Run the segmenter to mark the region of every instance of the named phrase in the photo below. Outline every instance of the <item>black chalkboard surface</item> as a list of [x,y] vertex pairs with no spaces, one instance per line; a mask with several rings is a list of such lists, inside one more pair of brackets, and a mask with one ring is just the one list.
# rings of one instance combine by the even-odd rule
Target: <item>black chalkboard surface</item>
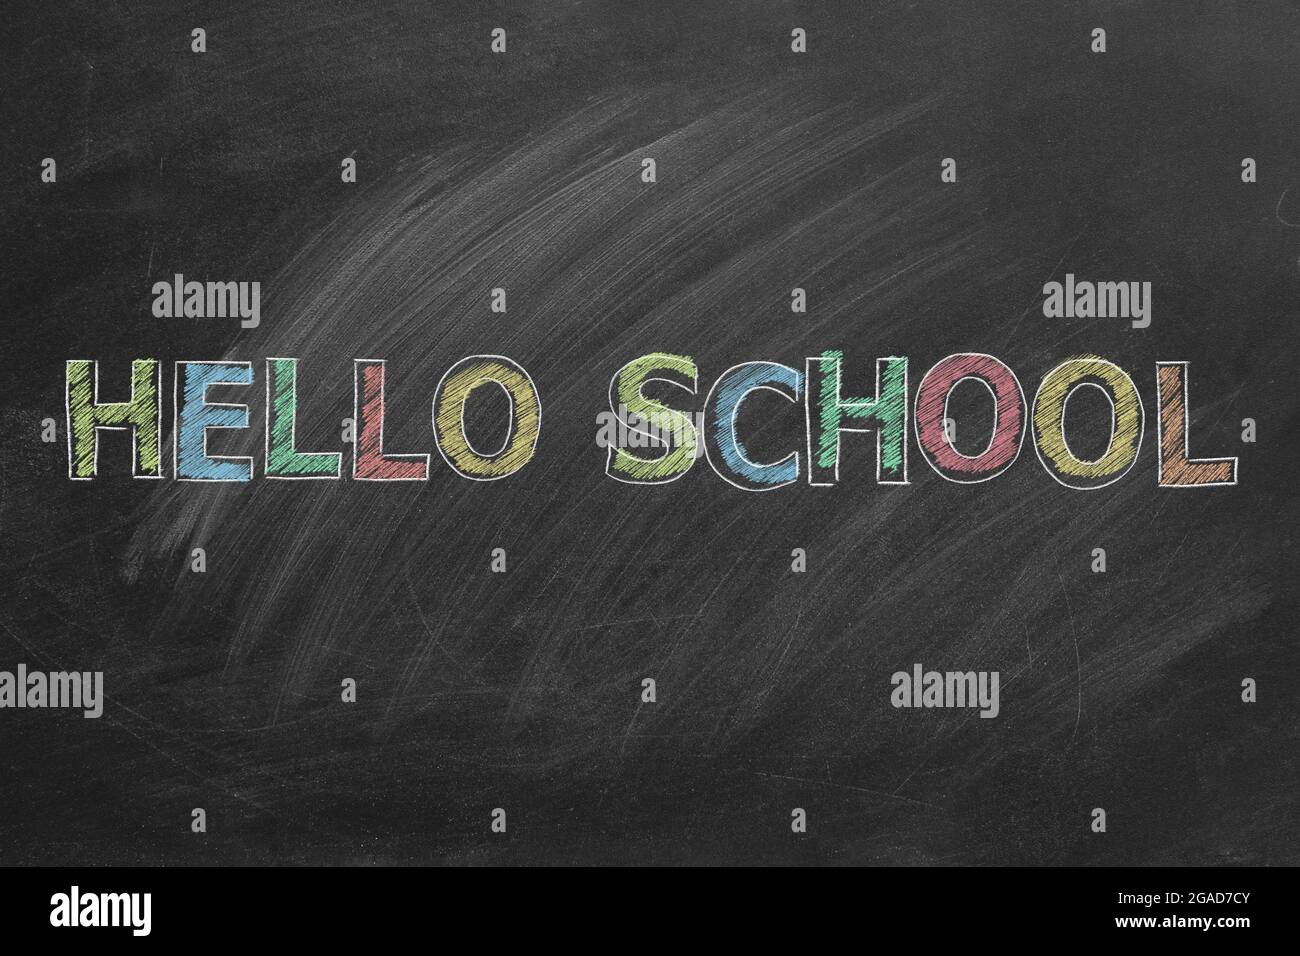
[[[1277,0],[1231,3],[506,2],[31,3],[13,9],[3,70],[4,375],[1,383],[0,864],[1293,864],[1297,862],[1296,385],[1300,275],[1300,8]],[[644,448],[624,398],[671,411],[686,430]],[[140,397],[129,422],[93,409]]]

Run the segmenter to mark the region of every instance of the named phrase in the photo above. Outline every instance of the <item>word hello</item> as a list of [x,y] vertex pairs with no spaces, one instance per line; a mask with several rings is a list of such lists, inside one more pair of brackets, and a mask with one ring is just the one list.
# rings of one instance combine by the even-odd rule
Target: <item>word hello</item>
[[83,709],[85,718],[99,718],[103,711],[103,672],[28,672],[25,664],[18,664],[16,672],[0,671],[0,708],[64,708]]
[[[768,361],[749,361],[725,370],[705,396],[701,412],[686,412],[644,394],[646,385],[670,386],[687,396],[699,396],[698,369],[691,357],[656,352],[631,361],[615,373],[609,387],[609,412],[624,428],[607,429],[600,439],[607,447],[606,474],[624,483],[657,484],[681,479],[701,456],[727,482],[746,491],[770,491],[805,478],[811,486],[830,486],[839,483],[840,445],[845,434],[875,434],[877,484],[908,484],[911,431],[926,463],[946,481],[980,483],[1001,474],[1018,459],[1028,431],[1043,469],[1063,486],[1087,491],[1109,485],[1130,471],[1142,446],[1147,418],[1142,398],[1129,374],[1094,354],[1070,358],[1046,372],[1030,407],[1015,373],[999,359],[983,353],[957,353],[941,359],[922,376],[913,402],[909,387],[909,359],[896,356],[876,359],[875,394],[850,395],[842,385],[843,353],[830,351],[806,359],[804,371]],[[541,431],[541,401],[533,380],[521,366],[504,356],[476,355],[461,360],[445,373],[433,393],[431,421],[436,449],[456,474],[476,481],[496,480],[514,474],[533,458]],[[156,358],[133,361],[131,397],[121,402],[100,402],[96,361],[70,360],[65,371],[69,477],[85,481],[97,476],[99,431],[105,429],[130,430],[134,439],[134,476],[162,478],[162,367]],[[249,406],[208,401],[209,388],[253,385],[253,364],[241,361],[176,362],[173,387],[173,474],[177,480],[242,482],[253,479],[253,458],[208,454],[209,431],[250,427]],[[1191,459],[1188,449],[1188,367],[1186,362],[1156,362],[1158,484],[1184,488],[1236,485],[1237,458]],[[371,481],[421,481],[429,478],[429,454],[392,454],[384,447],[385,361],[375,359],[354,360],[353,416],[343,440],[352,445],[352,478]],[[338,479],[343,471],[341,451],[301,451],[296,444],[297,358],[266,358],[264,475],[273,479]],[[741,404],[758,391],[769,391],[802,408],[805,445],[775,462],[756,462],[736,427]],[[1065,411],[1070,398],[1085,386],[1100,389],[1110,404],[1109,441],[1101,456],[1088,460],[1073,453],[1065,433]],[[993,404],[993,428],[986,447],[974,456],[956,450],[948,407],[952,391],[965,380],[983,384]],[[509,420],[497,451],[488,454],[472,446],[463,427],[466,405],[479,388],[503,389],[510,401]]]
[[890,677],[894,688],[891,694],[891,705],[896,708],[980,708],[980,718],[995,718],[999,712],[999,672],[973,671],[923,672],[922,664],[916,662],[911,673],[899,671]]
[[68,893],[56,893],[51,898],[50,925],[56,927],[132,927],[134,937],[148,936],[151,931],[151,893],[81,893],[78,886],[73,885]]
[[153,285],[153,316],[160,318],[214,318],[239,317],[243,328],[256,328],[260,323],[260,282],[185,282],[183,274],[175,274],[172,282],[160,281]]
[[1046,283],[1043,288],[1043,315],[1050,318],[1119,318],[1132,319],[1133,328],[1148,328],[1151,322],[1151,282],[1076,282],[1073,273],[1067,273],[1064,285],[1054,281]]

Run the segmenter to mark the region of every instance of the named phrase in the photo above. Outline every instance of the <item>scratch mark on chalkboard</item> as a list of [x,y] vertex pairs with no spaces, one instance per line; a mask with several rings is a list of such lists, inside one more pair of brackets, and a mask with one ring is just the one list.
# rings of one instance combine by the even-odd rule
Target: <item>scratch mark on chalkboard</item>
[[849,791],[901,802],[934,810],[940,809],[937,805],[892,793],[863,787],[823,780],[785,775],[754,770],[750,772],[758,776],[828,787]]
[[1058,568],[1057,575],[1062,594],[1066,602],[1076,666],[1076,677],[1077,699],[1076,716],[1071,738],[1072,742],[1076,738],[1082,711],[1082,693],[1081,662],[1079,653],[1077,633],[1074,619],[1072,603],[1062,577]]

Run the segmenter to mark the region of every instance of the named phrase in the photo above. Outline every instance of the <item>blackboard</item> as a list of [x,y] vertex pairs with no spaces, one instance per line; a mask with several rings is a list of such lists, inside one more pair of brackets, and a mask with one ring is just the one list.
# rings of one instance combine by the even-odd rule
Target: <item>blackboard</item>
[[[1295,507],[1300,191],[1296,4],[711,2],[235,2],[29,4],[14,11],[3,87],[4,335],[0,669],[103,672],[103,716],[29,707],[0,710],[0,863],[1268,864],[1297,862]],[[662,400],[694,413],[723,371],[750,360],[791,366],[837,350],[846,394],[872,394],[878,358],[905,355],[912,398],[925,371],[951,353],[988,353],[1014,371],[1030,403],[1044,374],[1074,355],[1099,355],[1132,376],[1147,422],[1133,467],[1106,486],[1083,491],[1052,480],[1027,437],[1015,464],[985,483],[949,482],[926,464],[909,421],[907,484],[878,483],[876,435],[844,433],[836,484],[808,483],[804,414],[781,394],[753,394],[736,421],[757,461],[805,449],[801,480],[759,494],[732,486],[700,459],[678,481],[649,485],[612,480],[596,432],[618,369],[650,352],[689,356],[700,372],[696,394],[661,387]],[[436,452],[429,403],[448,368],[473,355],[504,355],[528,371],[543,408],[535,454],[503,480],[467,481]],[[96,361],[101,399],[125,399],[139,358],[156,358],[161,375],[162,480],[133,479],[131,434],[101,431],[96,477],[70,481],[65,389],[68,360]],[[255,384],[212,394],[250,407],[250,428],[212,434],[211,453],[254,458],[252,482],[180,482],[172,461],[175,362],[250,362]],[[298,447],[342,454],[339,481],[272,481],[263,476],[266,358],[297,357]],[[385,451],[430,457],[424,482],[353,481],[341,420],[354,416],[355,359],[385,360]],[[1236,458],[1235,484],[1187,489],[1160,484],[1158,362],[1187,363],[1187,441],[1192,458]],[[261,283],[260,321],[155,315],[152,285],[174,278]],[[914,669],[1000,674],[999,709],[894,707],[890,676]],[[1150,283],[1150,321],[1044,315],[1044,285],[1076,279]],[[1106,449],[1107,402],[1085,389],[1069,412],[1074,452],[1085,458]],[[971,455],[993,427],[986,393],[958,389],[948,408]],[[468,407],[467,433],[488,448],[510,404],[488,393]]]

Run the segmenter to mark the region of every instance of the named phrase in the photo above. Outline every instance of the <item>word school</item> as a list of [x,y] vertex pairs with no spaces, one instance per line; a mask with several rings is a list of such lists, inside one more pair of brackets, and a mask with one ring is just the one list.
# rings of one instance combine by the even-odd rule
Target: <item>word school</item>
[[[748,361],[723,371],[706,395],[701,419],[645,395],[648,384],[669,385],[689,396],[699,396],[698,369],[692,357],[655,352],[630,361],[615,373],[609,386],[609,409],[649,440],[623,444],[616,434],[597,438],[607,449],[606,474],[624,483],[659,484],[681,479],[701,456],[723,480],[746,491],[771,491],[805,478],[811,486],[837,485],[842,436],[858,432],[875,432],[877,484],[909,484],[909,434],[913,427],[922,458],[944,480],[974,484],[995,478],[1017,461],[1029,430],[1040,464],[1062,486],[1084,490],[1101,488],[1122,478],[1137,460],[1147,416],[1134,380],[1119,366],[1092,354],[1070,358],[1046,372],[1029,407],[1015,372],[991,354],[963,352],[944,357],[921,376],[914,403],[909,401],[909,359],[896,356],[877,359],[875,395],[846,395],[842,383],[843,353],[830,350],[806,360],[804,371],[768,361]],[[522,367],[504,356],[474,355],[457,362],[441,378],[433,395],[431,420],[436,450],[456,474],[474,481],[496,480],[516,473],[534,457],[541,426],[541,402],[534,381]],[[133,432],[135,478],[162,478],[162,368],[157,359],[135,359],[129,400],[105,403],[99,397],[97,361],[69,360],[65,369],[69,477],[90,480],[98,475],[99,431],[117,429]],[[208,401],[209,388],[253,385],[253,364],[245,361],[188,361],[175,363],[173,390],[173,475],[180,481],[247,482],[254,477],[253,457],[208,454],[209,431],[250,428],[249,406]],[[342,440],[353,447],[351,477],[365,481],[424,481],[430,477],[428,453],[392,454],[385,447],[385,360],[354,360],[354,403]],[[1156,362],[1158,484],[1164,487],[1199,488],[1237,484],[1237,458],[1192,459],[1188,447],[1188,365],[1184,362]],[[338,479],[343,471],[341,451],[301,451],[296,442],[298,359],[270,358],[265,360],[266,391],[263,474],[270,479]],[[738,411],[748,396],[767,390],[802,408],[807,445],[774,462],[754,462],[737,429]],[[1099,388],[1110,404],[1110,436],[1105,452],[1095,459],[1078,458],[1066,440],[1065,413],[1070,397],[1085,386]],[[993,403],[993,427],[986,448],[972,456],[956,450],[947,409],[953,389],[965,380],[983,384]],[[473,447],[464,429],[465,404],[485,385],[503,389],[511,405],[505,435],[496,453]]]

